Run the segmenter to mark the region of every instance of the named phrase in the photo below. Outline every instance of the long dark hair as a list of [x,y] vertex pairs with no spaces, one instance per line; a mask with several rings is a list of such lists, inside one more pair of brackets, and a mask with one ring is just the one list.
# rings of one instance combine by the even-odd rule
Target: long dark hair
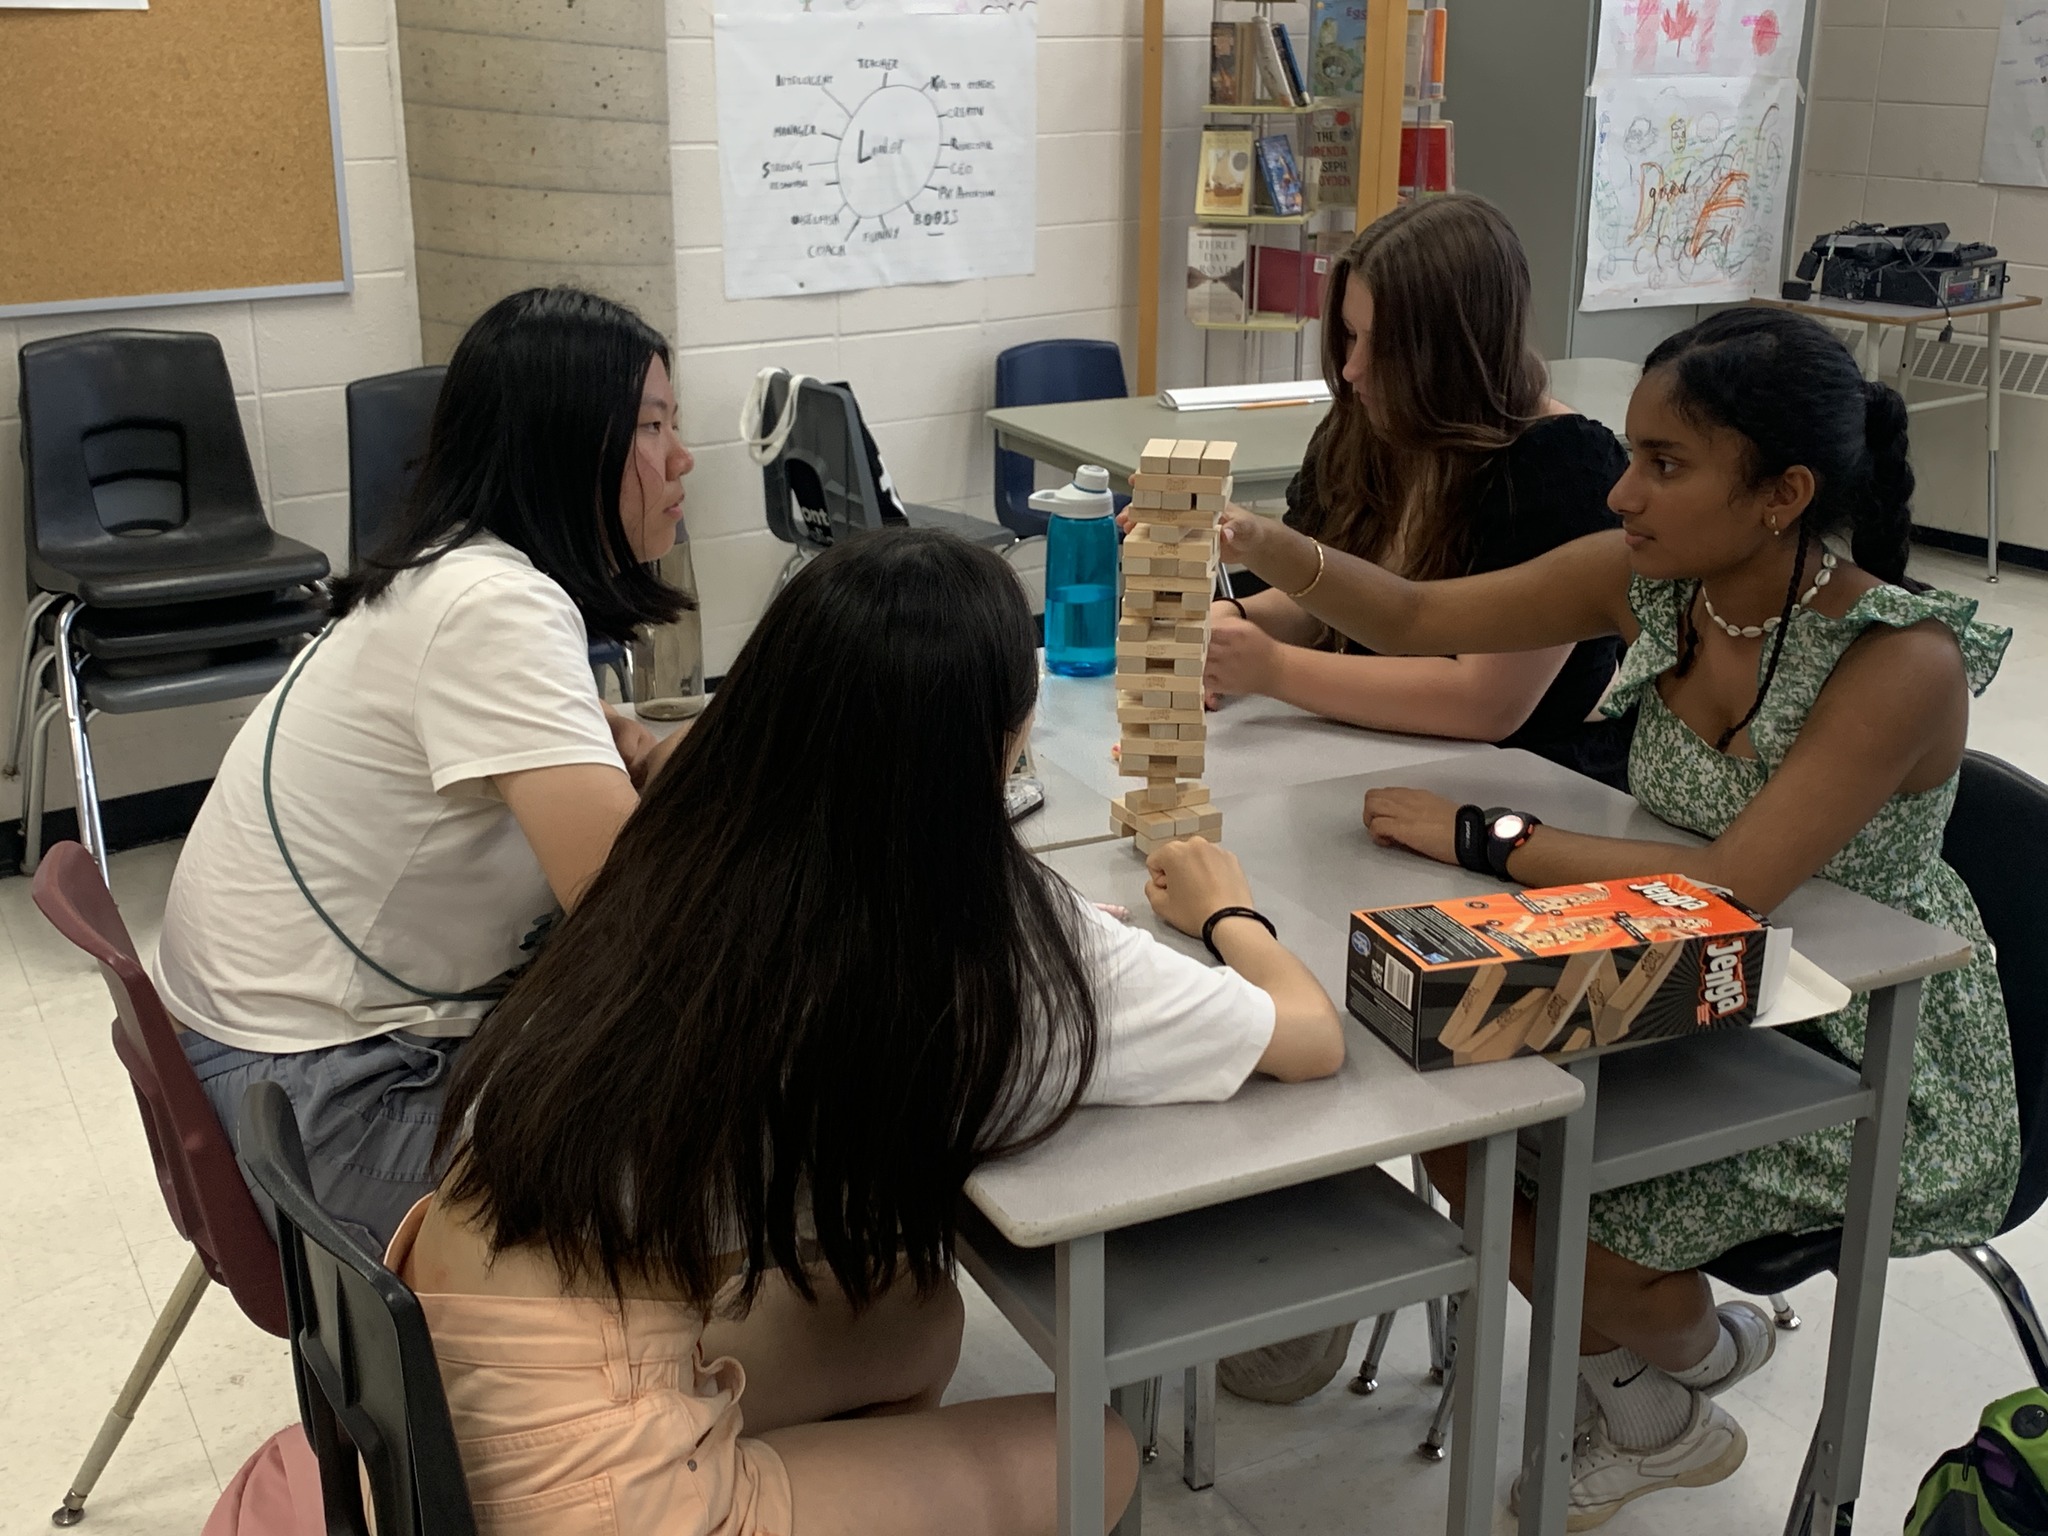
[[669,363],[670,350],[661,335],[622,305],[572,287],[524,289],[497,302],[473,323],[454,351],[433,415],[429,444],[407,506],[387,539],[334,587],[337,617],[378,601],[401,571],[424,566],[484,530],[520,550],[570,595],[593,634],[624,642],[643,626],[671,622],[691,603],[634,554],[620,518],[619,493],[651,358]]
[[[1367,226],[1332,268],[1323,317],[1322,363],[1333,404],[1318,437],[1317,486],[1329,520],[1318,536],[1350,553],[1379,561],[1402,541],[1404,573],[1417,580],[1465,575],[1473,531],[1459,512],[1476,475],[1541,414],[1548,372],[1527,341],[1530,280],[1526,254],[1507,219],[1494,205],[1473,194],[1450,194],[1400,206]],[[1346,289],[1355,276],[1375,299],[1368,394],[1364,399],[1341,375],[1353,338],[1341,315]],[[1403,528],[1412,504],[1419,520]]]
[[1032,617],[1017,580],[999,557],[943,532],[892,529],[847,540],[810,564],[768,608],[698,725],[652,786],[587,893],[465,1052],[444,1112],[443,1148],[457,1154],[448,1195],[477,1205],[494,1249],[543,1244],[566,1276],[657,1282],[708,1308],[725,1277],[720,1254],[743,1251],[747,1292],[778,1267],[808,1295],[801,1241],[807,1211],[824,1265],[858,1306],[904,1270],[927,1290],[947,1274],[961,1185],[977,1162],[1036,1141],[1070,1112],[1098,1057],[1098,1013],[1077,898],[1019,844],[1003,810],[1004,740],[1024,726],[1037,696]]
[[[1722,310],[1660,343],[1646,358],[1645,373],[1665,372],[1673,409],[1696,426],[1731,431],[1743,439],[1745,485],[1755,491],[1798,464],[1812,472],[1816,491],[1799,520],[1794,565],[1761,685],[1747,713],[1720,738],[1720,750],[1754,719],[1767,695],[1785,644],[1811,547],[1831,534],[1849,533],[1854,563],[1886,583],[1905,584],[1911,543],[1911,500],[1916,483],[1908,456],[1907,410],[1898,393],[1880,381],[1867,381],[1845,345],[1817,322],[1790,312],[1761,306]],[[1697,584],[1683,612],[1678,674],[1689,671],[1698,649]]]

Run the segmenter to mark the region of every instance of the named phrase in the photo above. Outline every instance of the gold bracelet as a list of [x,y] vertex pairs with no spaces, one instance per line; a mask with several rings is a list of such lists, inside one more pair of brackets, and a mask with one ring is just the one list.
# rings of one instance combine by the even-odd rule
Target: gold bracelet
[[1297,591],[1282,593],[1290,599],[1299,601],[1313,591],[1323,577],[1326,565],[1326,547],[1318,540],[1312,540],[1317,554],[1317,569],[1315,575],[1309,583]]

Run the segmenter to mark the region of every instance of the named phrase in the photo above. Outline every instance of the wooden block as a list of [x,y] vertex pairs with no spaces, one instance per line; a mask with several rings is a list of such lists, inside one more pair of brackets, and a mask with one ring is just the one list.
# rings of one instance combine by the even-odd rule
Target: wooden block
[[1150,614],[1156,608],[1157,594],[1153,591],[1141,588],[1133,589],[1127,587],[1123,599],[1123,612],[1127,615],[1137,616]]
[[1202,675],[1204,668],[1204,657],[1198,656],[1191,658],[1177,658],[1171,663],[1176,674],[1198,678]]
[[1145,508],[1141,514],[1151,526],[1172,525],[1188,530],[1213,532],[1219,516],[1218,512],[1197,510],[1191,506],[1162,507]]
[[1171,467],[1169,472],[1176,475],[1198,475],[1202,473],[1202,461],[1208,446],[1206,440],[1180,440],[1173,447],[1170,458]]
[[1192,808],[1199,812],[1211,809],[1207,787],[1197,782],[1167,780],[1127,791],[1121,802],[1131,816],[1148,809],[1169,808],[1177,809]]
[[1176,572],[1183,576],[1199,576],[1213,581],[1214,567],[1210,559],[1204,557],[1172,561],[1156,558],[1152,560],[1153,574],[1164,574],[1163,566],[1172,565]]
[[1140,472],[1150,474],[1171,473],[1171,462],[1178,448],[1176,440],[1162,438],[1149,440],[1144,446],[1140,455]]
[[1189,723],[1180,723],[1177,727],[1179,738],[1184,741],[1195,740],[1206,740],[1206,720]]
[[1210,494],[1229,491],[1231,477],[1190,474],[1156,475],[1140,474],[1132,477],[1131,483],[1134,493],[1141,491],[1169,494]]
[[1128,832],[1133,823],[1132,814],[1122,801],[1113,799],[1110,803],[1111,813],[1111,826],[1113,831]]
[[1163,492],[1156,490],[1140,488],[1134,488],[1131,503],[1132,507],[1142,512],[1149,509],[1156,509],[1162,505]]
[[1222,834],[1222,817],[1220,811],[1210,810],[1198,815],[1197,823],[1193,835],[1212,842],[1220,842]]
[[1119,639],[1116,643],[1115,650],[1118,657],[1136,656],[1154,660],[1177,660],[1201,656],[1204,647],[1198,642],[1190,644],[1169,639],[1130,641]]
[[1124,692],[1120,694],[1116,713],[1119,724],[1127,727],[1164,724],[1179,727],[1190,725],[1205,725],[1200,708],[1174,707],[1170,705],[1148,706],[1139,701],[1142,695]]
[[1227,509],[1229,498],[1228,493],[1197,493],[1194,498],[1194,510],[1218,515]]
[[1211,627],[1206,613],[1201,619],[1183,619],[1174,624],[1170,632],[1174,640],[1183,643],[1191,643],[1206,646],[1210,638]]
[[1202,473],[1206,475],[1229,475],[1237,445],[1235,441],[1212,441],[1207,444],[1202,457]]
[[1199,741],[1180,741],[1178,737],[1160,738],[1138,735],[1125,735],[1120,742],[1123,760],[1128,761],[1134,756],[1182,758],[1203,755],[1205,744]]
[[1177,545],[1184,541],[1191,531],[1174,524],[1153,524],[1148,523],[1138,525],[1133,532],[1150,542],[1165,545]]
[[1149,638],[1152,628],[1151,622],[1143,617],[1126,617],[1119,620],[1116,638],[1120,641],[1141,641]]
[[1151,574],[1126,577],[1126,591],[1149,591],[1160,594],[1171,593],[1184,599],[1192,598],[1195,603],[1205,606],[1209,600],[1211,583],[1206,574],[1199,574],[1191,576]]

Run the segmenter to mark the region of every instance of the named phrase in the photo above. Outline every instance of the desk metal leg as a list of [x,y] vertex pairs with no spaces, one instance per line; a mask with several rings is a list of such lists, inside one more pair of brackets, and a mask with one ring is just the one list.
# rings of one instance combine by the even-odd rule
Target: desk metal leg
[[1992,583],[1999,580],[1999,461],[2002,403],[2002,312],[1992,311],[1987,317],[1987,530],[1986,579]]
[[1578,1347],[1581,1324],[1593,1146],[1600,1061],[1595,1057],[1565,1064],[1585,1087],[1585,1103],[1569,1116],[1549,1122],[1540,1129],[1529,1372],[1523,1451],[1523,1484],[1518,1527],[1523,1536],[1560,1536],[1565,1529],[1574,1433]]
[[1142,1536],[1143,1464],[1142,1449],[1146,1442],[1148,1418],[1156,1419],[1158,1391],[1161,1383],[1158,1377],[1111,1390],[1110,1398],[1112,1407],[1123,1420],[1141,1447],[1141,1474],[1134,1487],[1130,1501],[1117,1525],[1113,1529],[1113,1536]]
[[1786,1527],[1787,1533],[1827,1536],[1845,1530],[1860,1485],[1906,1119],[1907,1100],[1922,988],[1916,981],[1872,993],[1861,1076],[1874,1093],[1875,1110],[1856,1124],[1823,1405],[1808,1460]]
[[1474,1287],[1457,1308],[1455,1359],[1456,1376],[1448,1524],[1449,1536],[1488,1536],[1493,1527],[1494,1488],[1499,1448],[1499,1414],[1505,1341],[1505,1309],[1511,1239],[1516,1135],[1511,1131],[1468,1145],[1463,1246],[1478,1259]]
[[1882,329],[1876,321],[1866,321],[1862,362],[1865,379],[1875,380],[1881,377],[1881,363]]
[[1184,1378],[1184,1426],[1183,1481],[1191,1491],[1206,1491],[1215,1483],[1215,1438],[1217,1379],[1217,1362],[1209,1361],[1186,1368]]
[[1906,394],[1915,347],[1918,326],[1909,322],[1903,327],[1901,348],[1898,363],[1894,373],[1894,388],[1903,398]]
[[1056,1315],[1055,1389],[1058,1444],[1058,1536],[1076,1536],[1101,1530],[1105,1493],[1103,1442],[1103,1406],[1106,1400],[1104,1239],[1100,1233],[1058,1244],[1055,1257]]

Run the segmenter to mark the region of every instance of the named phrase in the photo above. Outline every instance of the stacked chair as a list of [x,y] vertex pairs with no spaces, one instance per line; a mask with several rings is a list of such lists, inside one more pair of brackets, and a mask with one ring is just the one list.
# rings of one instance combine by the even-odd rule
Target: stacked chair
[[88,728],[94,715],[139,713],[260,695],[279,681],[294,654],[325,621],[328,560],[319,550],[274,532],[265,516],[222,348],[211,334],[122,329],[77,334],[28,344],[19,353],[26,562],[29,590],[6,777],[24,774],[24,871],[33,871],[40,856],[49,728],[63,714],[71,749],[80,838],[105,875],[107,855]]

